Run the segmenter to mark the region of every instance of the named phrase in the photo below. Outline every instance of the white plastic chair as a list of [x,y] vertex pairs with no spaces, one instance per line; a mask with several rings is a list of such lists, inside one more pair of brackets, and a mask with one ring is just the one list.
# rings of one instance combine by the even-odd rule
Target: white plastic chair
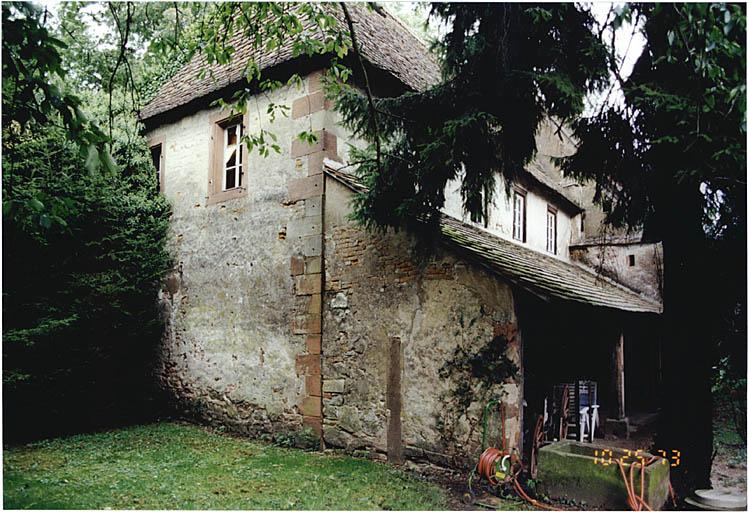
[[580,398],[579,402],[580,406],[579,412],[580,416],[580,434],[579,439],[583,442],[587,436],[584,430],[589,430],[590,442],[594,441],[596,428],[599,421],[597,398],[597,383],[594,381],[579,381],[579,390]]

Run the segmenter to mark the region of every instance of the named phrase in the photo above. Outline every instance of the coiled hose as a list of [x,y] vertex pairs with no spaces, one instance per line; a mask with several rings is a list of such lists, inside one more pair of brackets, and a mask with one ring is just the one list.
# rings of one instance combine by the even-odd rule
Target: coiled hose
[[555,508],[539,501],[529,496],[522,487],[519,481],[518,476],[522,469],[522,465],[520,460],[516,456],[512,456],[496,448],[487,448],[481,455],[477,467],[477,474],[486,479],[491,485],[496,486],[503,482],[499,478],[504,474],[503,481],[511,484],[519,496],[534,507],[546,510],[560,511],[565,509]]

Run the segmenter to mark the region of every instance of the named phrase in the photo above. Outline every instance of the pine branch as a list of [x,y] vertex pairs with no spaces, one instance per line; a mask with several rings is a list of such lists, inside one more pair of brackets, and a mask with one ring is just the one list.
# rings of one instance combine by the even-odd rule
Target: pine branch
[[369,80],[354,28],[354,24],[346,5],[345,2],[340,2],[348,27],[351,37],[352,45],[361,69],[365,84],[365,89],[369,108],[369,112],[372,117],[376,150],[376,156],[377,168],[381,173],[381,143],[378,124],[377,114],[377,110],[374,103]]

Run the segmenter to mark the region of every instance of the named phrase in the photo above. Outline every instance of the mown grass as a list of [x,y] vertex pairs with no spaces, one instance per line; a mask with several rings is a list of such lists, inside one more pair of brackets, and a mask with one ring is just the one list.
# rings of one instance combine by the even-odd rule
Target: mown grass
[[199,427],[173,423],[157,423],[101,433],[50,440],[8,449],[4,452],[4,508],[67,509],[410,509],[443,509],[448,506],[445,492],[435,485],[386,465],[362,459],[282,448],[209,432]]

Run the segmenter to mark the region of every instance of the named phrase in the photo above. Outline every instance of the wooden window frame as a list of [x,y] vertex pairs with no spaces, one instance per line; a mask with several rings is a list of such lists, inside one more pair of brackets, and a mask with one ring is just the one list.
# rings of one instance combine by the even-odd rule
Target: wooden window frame
[[149,151],[157,146],[161,146],[161,152],[159,160],[159,168],[157,171],[158,186],[160,194],[165,194],[165,146],[165,141],[163,137],[153,137],[148,139],[148,145]]
[[[526,223],[527,215],[527,191],[515,187],[513,191],[512,200],[512,216],[513,220],[512,227],[512,238],[517,241],[525,243],[527,239],[527,221]],[[521,230],[520,237],[517,237],[517,228],[516,197],[521,195],[522,199],[522,216],[520,228]]]
[[210,165],[208,183],[207,205],[215,204],[221,202],[246,196],[247,192],[247,163],[249,155],[246,144],[241,143],[243,156],[240,186],[223,191],[224,169],[223,165],[224,145],[224,128],[241,119],[241,134],[245,135],[247,131],[247,116],[224,110],[210,116],[211,143],[209,159]]
[[[555,207],[548,205],[547,210],[546,240],[546,250],[550,253],[555,255],[557,254],[558,240],[558,211]],[[550,230],[551,226],[550,221],[552,217],[553,221],[553,229],[552,248],[550,245]]]

